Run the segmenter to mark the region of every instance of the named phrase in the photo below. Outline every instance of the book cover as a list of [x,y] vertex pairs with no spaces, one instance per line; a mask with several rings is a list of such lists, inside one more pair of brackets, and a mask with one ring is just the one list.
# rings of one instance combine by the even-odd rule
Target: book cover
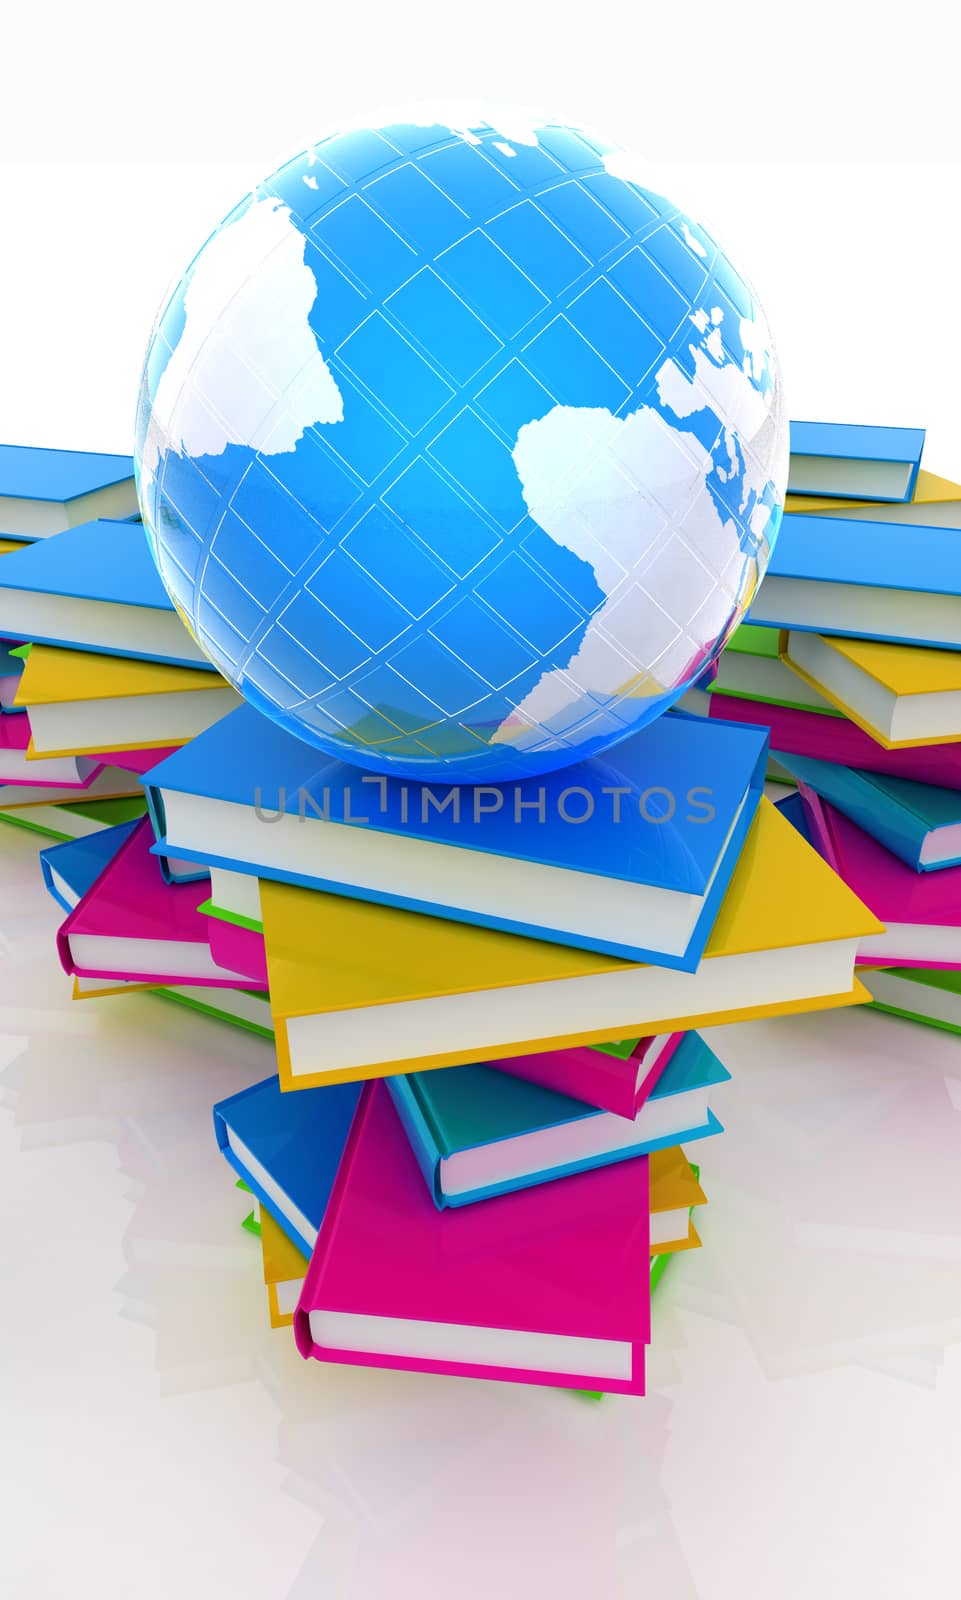
[[301,1355],[335,1363],[425,1371],[630,1394],[643,1394],[645,1349],[650,1337],[649,1233],[649,1175],[646,1157],[585,1173],[456,1213],[435,1208],[383,1083],[365,1083],[295,1315],[295,1335]]
[[725,1021],[861,1002],[864,991],[852,976],[856,943],[881,928],[876,918],[763,798],[699,970],[692,974],[637,963],[270,881],[260,883],[267,962],[281,1076],[285,1086],[337,1081],[473,1062],[629,1037],[668,1033]]
[[827,717],[811,711],[800,711],[724,695],[710,695],[709,715],[767,727],[770,733],[771,753],[776,757],[783,753],[805,756],[961,791],[961,744],[939,745],[903,750],[886,750],[860,728],[843,717]]
[[858,961],[878,961],[886,965],[961,968],[961,867],[952,867],[936,873],[918,874],[801,781],[799,787],[812,840],[819,851],[885,925],[883,931],[862,938],[858,947]]
[[166,884],[150,849],[151,835],[148,818],[141,821],[58,930],[57,943],[62,966],[67,973],[161,984],[183,983],[243,988],[251,986],[244,976],[223,971],[212,960],[206,936],[206,920],[197,908],[206,891],[205,884]]
[[24,446],[0,445],[0,529],[7,540],[24,541],[44,538],[93,518],[127,518],[139,515],[132,457],[128,456]]
[[798,496],[846,497],[893,501],[909,501],[915,489],[925,437],[925,429],[802,421],[790,423],[790,457],[788,493]]
[[79,525],[32,544],[6,557],[0,569],[0,634],[27,635],[33,642],[170,662],[215,671],[177,615],[156,568],[142,526],[102,519]]
[[766,753],[763,735],[747,741],[726,724],[668,713],[600,758],[510,785],[439,787],[368,774],[312,749],[245,705],[151,771],[146,787],[160,849],[198,861],[349,896],[688,971],[696,968],[760,797]]
[[802,757],[784,755],[781,760],[796,781],[804,783],[915,872],[941,871],[961,864],[961,793],[952,790]]
[[83,837],[51,845],[41,850],[39,858],[45,885],[52,897],[69,913],[90,888],[137,825],[137,820],[130,820]]
[[308,1257],[314,1248],[359,1098],[360,1085],[347,1084],[306,1091],[297,1095],[283,1095],[276,1075],[216,1104],[212,1112],[218,1146],[234,1170],[245,1180],[262,1205]]
[[961,741],[961,653],[876,640],[854,639],[791,631],[779,637],[780,657],[800,681],[809,685],[886,749],[908,748]]
[[708,1094],[730,1075],[697,1034],[687,1034],[685,1047],[674,1054],[653,1095],[631,1121],[482,1064],[466,1065],[435,1072],[400,1074],[387,1079],[388,1089],[436,1206],[464,1206],[596,1167],[658,1151],[720,1132],[721,1126],[708,1103]]
[[242,973],[254,984],[265,990],[269,984],[263,934],[210,914],[205,900],[199,908],[206,919],[206,929],[211,956],[216,965],[228,971]]
[[103,761],[73,754],[38,761],[30,759],[31,731],[27,717],[3,716],[0,720],[0,785],[10,785],[85,789],[103,768]]

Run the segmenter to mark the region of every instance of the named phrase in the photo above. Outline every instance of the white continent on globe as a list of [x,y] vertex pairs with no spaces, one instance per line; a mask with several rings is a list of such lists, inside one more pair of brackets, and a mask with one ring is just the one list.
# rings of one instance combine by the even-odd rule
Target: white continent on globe
[[[734,606],[757,582],[757,563],[745,563],[735,522],[723,519],[706,481],[717,463],[692,432],[675,427],[664,413],[647,405],[620,419],[606,409],[559,406],[521,428],[512,454],[530,516],[550,537],[589,564],[606,599],[590,619],[578,650],[565,667],[547,671],[492,736],[492,741],[522,747],[567,714],[572,700],[585,691],[598,701],[598,712],[616,697],[656,695],[691,672],[700,643],[713,639],[727,624]],[[750,443],[774,425],[759,384],[771,355],[764,325],[741,318],[739,332],[746,355],[743,369],[728,357],[721,343],[721,311],[698,311],[689,318],[702,338],[690,347],[695,366],[692,379],[671,359],[656,374],[659,401],[680,420],[707,409],[723,422],[731,472],[743,471],[741,511],[756,497],[751,530],[761,539],[771,513],[760,501],[769,480],[746,449],[739,463],[733,436]]]
[[164,450],[190,456],[219,455],[232,443],[269,455],[293,450],[308,425],[342,421],[344,401],[307,320],[317,292],[316,280],[304,260],[305,238],[292,223],[289,209],[275,198],[253,199],[211,239],[198,257],[184,297],[185,320],[181,334],[157,385],[142,455],[142,473],[152,475]]

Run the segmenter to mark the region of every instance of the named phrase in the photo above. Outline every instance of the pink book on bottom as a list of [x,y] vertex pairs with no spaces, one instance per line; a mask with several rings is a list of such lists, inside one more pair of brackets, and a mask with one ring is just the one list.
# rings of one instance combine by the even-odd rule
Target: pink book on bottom
[[853,723],[843,718],[715,693],[710,696],[710,716],[770,728],[770,752],[776,760],[777,750],[961,791],[961,743],[887,751]]
[[0,719],[0,784],[18,784],[27,788],[34,787],[84,790],[101,770],[107,758],[100,755],[95,757],[71,756],[28,758],[27,753],[31,736],[27,715],[2,715]]
[[244,974],[252,986],[267,990],[268,982],[264,937],[262,933],[226,921],[218,917],[206,915],[205,920],[210,951],[215,964],[230,971]]
[[207,938],[207,919],[197,908],[210,893],[207,881],[170,884],[163,879],[157,858],[151,854],[153,835],[149,820],[144,817],[63,923],[57,935],[59,957],[66,973],[90,977],[107,977],[152,984],[189,984],[231,988],[251,987],[245,974],[223,971],[213,960]]
[[644,1392],[645,1347],[650,1338],[649,1174],[645,1156],[493,1199],[462,1210],[436,1209],[382,1079],[365,1083],[294,1317],[295,1335],[300,1354],[327,1362],[433,1372],[638,1395]]
[[491,1061],[489,1066],[634,1121],[684,1037],[683,1032],[639,1039],[629,1056],[621,1057],[587,1046]]
[[858,945],[858,964],[931,967],[950,970],[961,968],[961,867],[947,868],[937,873],[917,873],[803,783],[798,785],[813,845],[833,869],[886,926],[886,932],[867,937]]

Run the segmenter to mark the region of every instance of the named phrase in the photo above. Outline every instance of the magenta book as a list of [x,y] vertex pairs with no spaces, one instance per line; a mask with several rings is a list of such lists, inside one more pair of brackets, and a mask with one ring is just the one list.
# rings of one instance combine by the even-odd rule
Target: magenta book
[[770,751],[776,760],[777,750],[961,791],[961,743],[887,751],[853,723],[842,718],[714,693],[710,697],[710,716],[770,728]]
[[867,937],[858,945],[858,963],[961,969],[961,867],[947,868],[935,873],[917,873],[805,785],[798,785],[812,842],[824,859],[887,927],[884,933]]
[[437,1210],[382,1079],[365,1083],[295,1314],[295,1334],[300,1354],[326,1362],[434,1372],[638,1395],[644,1392],[645,1347],[650,1338],[649,1174],[646,1156],[506,1195],[460,1210]]
[[157,858],[151,854],[153,835],[148,818],[144,818],[62,924],[57,936],[59,957],[66,973],[89,977],[106,977],[158,984],[188,984],[235,988],[251,987],[247,976],[222,970],[213,960],[207,938],[207,918],[197,909],[210,892],[207,881],[171,884],[163,879]]
[[490,1061],[489,1066],[634,1121],[684,1037],[683,1032],[639,1039],[630,1054],[622,1057],[600,1049],[586,1046]]

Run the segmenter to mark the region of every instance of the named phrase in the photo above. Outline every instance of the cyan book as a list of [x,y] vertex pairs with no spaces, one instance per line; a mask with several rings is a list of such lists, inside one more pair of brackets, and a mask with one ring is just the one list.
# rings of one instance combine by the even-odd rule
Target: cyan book
[[805,784],[917,872],[929,872],[961,864],[961,793],[944,788],[795,755],[783,755],[778,759],[797,781]]
[[162,583],[141,525],[117,520],[99,519],[73,527],[6,555],[0,567],[0,634],[36,642],[215,670],[181,621]]
[[0,445],[0,538],[27,541],[48,537],[69,527],[100,517],[123,519],[139,515],[132,456],[33,447]]
[[731,1075],[696,1032],[687,1035],[633,1121],[483,1065],[471,1065],[394,1076],[385,1081],[436,1207],[459,1207],[722,1132],[707,1097]]
[[199,863],[646,962],[693,972],[699,962],[759,802],[767,754],[767,730],[669,712],[601,757],[532,779],[498,786],[447,786],[373,776],[313,749],[245,705],[151,769],[143,779],[160,851]]
[[961,541],[956,530],[936,525],[913,524],[909,533],[896,523],[845,520],[828,516],[785,513],[767,571],[747,617],[751,624],[952,649],[961,648]]
[[788,494],[901,502],[910,500],[916,484],[925,437],[925,429],[866,425],[792,421],[790,425],[790,461]]

